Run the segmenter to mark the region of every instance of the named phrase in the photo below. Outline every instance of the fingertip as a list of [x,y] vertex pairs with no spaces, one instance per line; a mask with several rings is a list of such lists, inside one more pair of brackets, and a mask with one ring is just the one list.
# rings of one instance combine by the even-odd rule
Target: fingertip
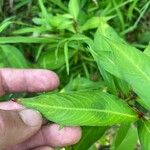
[[30,109],[26,109],[19,111],[19,113],[20,117],[24,123],[28,126],[35,127],[38,129],[40,129],[40,128],[42,124],[42,117],[40,113],[38,111]]
[[23,149],[21,150],[29,149],[37,147],[42,147],[43,149],[43,146],[58,147],[62,147],[75,144],[80,140],[82,132],[80,127],[65,127],[61,129],[59,125],[55,124],[49,124],[51,125],[46,125],[42,127],[40,131],[32,137],[26,141],[16,146],[15,149],[16,150]]
[[[61,129],[60,130],[60,126],[56,124],[52,124],[52,125],[46,127],[42,129],[42,131],[44,135],[45,138],[46,136],[46,139],[47,143],[45,144],[49,144],[54,147],[62,147],[64,146],[76,144],[81,138],[81,136],[82,132],[80,127],[65,127]],[[49,141],[49,139],[52,139],[53,142]]]
[[0,102],[0,109],[5,110],[20,110],[25,108],[25,107],[15,102],[11,101],[6,101],[8,102]]
[[79,142],[82,136],[82,131],[81,127],[74,127],[74,130],[75,136],[73,144],[75,144]]
[[31,92],[42,92],[52,90],[58,87],[59,83],[59,79],[56,73],[53,72],[53,71],[41,69],[37,69],[33,70],[34,69],[30,70],[30,74],[27,74],[27,70],[25,73],[26,73],[26,76],[28,84],[28,91]]
[[59,79],[57,75],[57,74],[52,71],[43,69],[1,69],[0,72],[1,77],[0,79],[0,83],[3,83],[3,86],[0,85],[0,95],[4,95],[7,92],[43,92],[47,91],[52,90],[58,87],[59,83]]
[[50,90],[57,88],[59,86],[60,82],[58,75],[54,72],[49,70],[44,70],[45,72],[45,76],[47,79],[47,84],[48,82],[47,87],[47,89]]
[[26,140],[32,136],[37,132],[38,132],[41,127],[42,122],[42,118],[40,114],[39,113],[34,111],[35,110],[23,110],[19,112],[17,111],[12,111],[0,110],[0,128],[1,128],[0,132],[0,136],[3,137],[0,141],[0,149],[6,149],[6,148],[14,146],[20,143],[21,143]]

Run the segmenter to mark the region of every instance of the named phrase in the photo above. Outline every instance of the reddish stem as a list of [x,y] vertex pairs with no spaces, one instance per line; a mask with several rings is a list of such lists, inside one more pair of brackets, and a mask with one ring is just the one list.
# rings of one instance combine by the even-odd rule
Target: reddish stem
[[144,115],[146,115],[142,112],[138,112],[138,117],[140,118],[144,118]]
[[11,101],[16,102],[17,102],[17,99],[15,98],[11,98]]

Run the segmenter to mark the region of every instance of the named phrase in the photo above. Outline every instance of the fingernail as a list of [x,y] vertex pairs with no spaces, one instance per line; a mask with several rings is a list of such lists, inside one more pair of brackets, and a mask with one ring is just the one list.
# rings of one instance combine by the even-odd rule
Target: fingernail
[[41,114],[37,111],[30,109],[26,109],[21,111],[20,110],[19,114],[24,123],[29,126],[40,126],[42,123],[42,118]]

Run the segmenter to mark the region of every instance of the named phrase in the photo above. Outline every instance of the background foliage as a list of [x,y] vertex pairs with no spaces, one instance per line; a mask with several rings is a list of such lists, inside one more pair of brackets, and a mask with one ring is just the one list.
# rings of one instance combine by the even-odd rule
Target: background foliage
[[[107,92],[125,100],[131,106],[149,115],[150,102],[147,102],[150,84],[149,79],[149,70],[144,68],[145,63],[148,67],[150,62],[148,57],[150,54],[148,44],[150,40],[150,0],[63,0],[0,0],[0,67],[27,68],[41,68],[53,70],[59,75],[61,83],[58,90],[62,92],[76,91],[98,90]],[[76,145],[72,147],[67,147],[66,149],[85,150],[90,147],[91,150],[100,149],[110,149],[121,150],[126,149],[131,150],[136,149],[140,149],[140,145],[138,140],[138,131],[140,141],[144,150],[148,150],[150,146],[148,145],[150,137],[150,125],[149,121],[142,120],[136,124],[123,124],[110,127],[83,127],[83,139]],[[9,99],[10,97],[21,96],[17,94],[11,94],[2,99]],[[115,29],[115,31],[104,23],[106,22]],[[129,62],[133,63],[127,68],[126,66]],[[148,138],[143,140],[145,133]],[[94,47],[93,44],[88,38],[94,41]],[[108,60],[115,63],[112,65]],[[138,69],[134,66],[138,64]],[[130,74],[131,69],[134,74]],[[105,39],[104,36],[111,39]],[[109,44],[111,45],[111,51],[110,49]],[[142,89],[140,84],[143,84]],[[139,127],[137,131],[136,126]],[[93,143],[98,140],[96,144]],[[121,43],[126,43],[125,45]],[[125,55],[120,55],[124,53]],[[141,101],[141,96],[143,100]]]

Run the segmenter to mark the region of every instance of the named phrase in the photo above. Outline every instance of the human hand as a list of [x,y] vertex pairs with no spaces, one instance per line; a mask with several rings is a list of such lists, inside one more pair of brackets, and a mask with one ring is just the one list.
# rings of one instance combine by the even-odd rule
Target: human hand
[[[20,105],[12,101],[8,102],[1,102],[0,105],[0,150],[27,150],[31,149],[38,150],[50,150],[54,147],[61,147],[74,144],[80,140],[81,134],[81,129],[78,127],[65,127],[61,130],[58,124],[45,124],[39,112],[29,109],[24,108]],[[55,73],[47,70],[34,69],[0,69],[0,96],[1,96],[9,92],[39,92],[51,90],[55,89],[59,84],[59,79]]]

